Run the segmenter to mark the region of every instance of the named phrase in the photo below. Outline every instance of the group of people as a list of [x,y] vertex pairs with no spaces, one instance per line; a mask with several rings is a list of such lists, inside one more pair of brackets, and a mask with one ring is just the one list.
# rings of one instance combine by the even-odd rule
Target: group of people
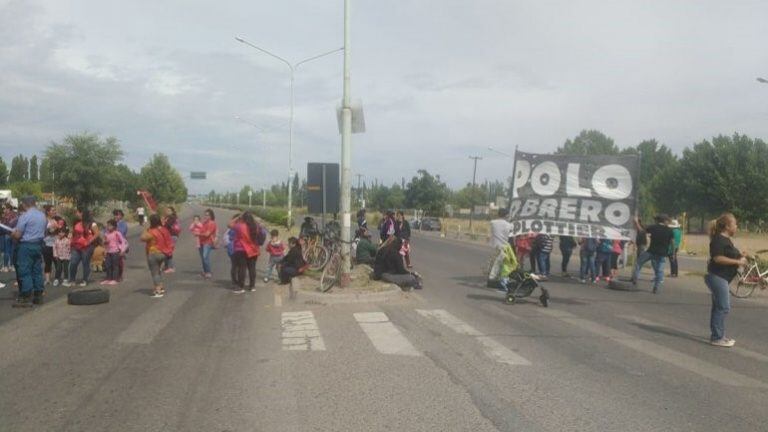
[[[736,341],[725,336],[725,317],[730,311],[730,298],[729,285],[736,276],[740,266],[747,264],[747,254],[738,250],[733,243],[732,238],[738,229],[736,217],[730,213],[725,213],[709,224],[710,251],[705,282],[711,293],[712,303],[710,318],[710,343],[717,347],[733,347]],[[677,256],[681,245],[682,231],[679,222],[661,213],[654,218],[654,224],[645,227],[637,217],[634,222],[638,233],[635,240],[636,260],[632,275],[632,283],[637,284],[640,271],[645,264],[650,262],[654,272],[652,291],[656,295],[660,290],[664,281],[664,268],[666,260],[670,261],[671,277],[678,277]],[[491,222],[491,245],[502,251],[498,255],[501,278],[516,270],[523,270],[522,257],[529,255],[531,272],[535,274],[538,265],[538,278],[545,279],[549,274],[549,256],[553,248],[553,238],[545,233],[528,233],[516,237],[510,236],[511,224],[506,220],[507,212],[503,208],[499,213],[499,217]],[[583,284],[588,280],[599,281],[601,276],[608,281],[616,277],[619,258],[627,245],[627,241],[589,238],[576,239],[568,236],[559,236],[559,245],[562,256],[562,271],[566,276],[568,263],[574,249],[578,246],[581,260],[580,280]]]
[[421,276],[416,272],[410,271],[413,267],[410,256],[411,248],[410,244],[411,234],[411,228],[402,211],[381,211],[382,217],[378,226],[379,240],[377,245],[373,245],[371,234],[367,227],[366,210],[362,208],[357,214],[358,227],[356,234],[355,261],[359,264],[366,264],[373,267],[372,276],[374,280],[381,280],[395,284],[405,290],[423,288],[423,282]]
[[[38,209],[36,200],[32,195],[22,198],[18,211],[6,202],[2,221],[4,226],[2,235],[3,255],[3,271],[10,271],[11,265],[16,274],[15,284],[19,287],[16,306],[21,307],[43,303],[45,286],[49,284],[68,286],[85,286],[89,281],[91,273],[91,259],[97,247],[103,248],[105,277],[101,284],[117,284],[123,277],[125,254],[128,250],[127,225],[123,219],[124,213],[119,209],[114,210],[112,219],[108,220],[104,234],[93,220],[90,211],[77,208],[71,230],[64,218],[57,214],[56,208],[46,204],[42,210]],[[78,281],[76,276],[82,266],[82,279]]]

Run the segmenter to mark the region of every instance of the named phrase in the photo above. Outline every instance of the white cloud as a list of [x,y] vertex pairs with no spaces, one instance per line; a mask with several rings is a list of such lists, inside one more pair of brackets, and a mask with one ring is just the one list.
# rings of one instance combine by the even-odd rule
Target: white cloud
[[[516,145],[525,150],[551,151],[584,128],[599,128],[622,145],[633,145],[645,138],[656,138],[677,151],[711,135],[736,131],[768,139],[768,86],[755,83],[755,76],[768,75],[767,27],[763,23],[768,7],[764,2],[662,1],[513,2],[498,0],[452,0],[408,2],[406,6],[370,0],[353,2],[352,96],[364,100],[367,133],[353,136],[353,171],[389,183],[412,177],[420,167],[439,173],[453,186],[463,185],[471,177],[470,153],[486,157],[478,165],[479,176],[503,180],[511,169],[507,159],[486,151],[488,146],[511,152]],[[138,169],[154,152],[166,152],[181,171],[210,171],[205,188],[236,189],[244,182],[279,182],[287,176],[288,110],[288,70],[281,62],[233,40],[240,35],[290,60],[303,59],[342,45],[342,4],[309,0],[212,2],[186,0],[118,2],[15,0],[0,5],[0,152],[6,158],[20,151],[41,152],[47,144],[70,133],[88,130],[120,137],[129,165]],[[335,108],[341,96],[341,53],[305,64],[297,71],[295,84],[294,167],[302,174],[307,161],[338,161],[340,153]],[[234,120],[235,114],[259,124],[264,133]]]

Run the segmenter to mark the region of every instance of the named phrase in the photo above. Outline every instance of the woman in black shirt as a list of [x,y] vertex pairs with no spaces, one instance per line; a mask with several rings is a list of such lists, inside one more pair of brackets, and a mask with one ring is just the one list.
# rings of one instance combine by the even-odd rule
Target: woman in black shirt
[[708,273],[705,278],[705,282],[712,293],[712,303],[710,324],[711,332],[710,343],[715,346],[726,347],[734,346],[735,340],[725,337],[725,330],[724,326],[725,316],[730,312],[730,303],[729,284],[736,275],[739,267],[747,262],[745,254],[740,252],[734,245],[731,239],[737,230],[737,220],[731,213],[725,213],[710,224],[710,259],[708,263]]

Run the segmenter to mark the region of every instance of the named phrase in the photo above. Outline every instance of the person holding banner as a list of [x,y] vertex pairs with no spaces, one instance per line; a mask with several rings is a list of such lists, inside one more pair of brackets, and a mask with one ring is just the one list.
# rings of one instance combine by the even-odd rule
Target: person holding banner
[[664,280],[664,267],[665,261],[670,245],[674,240],[673,230],[666,225],[670,220],[666,215],[660,214],[655,217],[655,224],[647,227],[646,231],[650,236],[650,244],[647,250],[642,253],[638,258],[632,278],[632,282],[635,286],[638,280],[640,271],[645,263],[651,261],[655,276],[654,276],[652,293],[657,294]]

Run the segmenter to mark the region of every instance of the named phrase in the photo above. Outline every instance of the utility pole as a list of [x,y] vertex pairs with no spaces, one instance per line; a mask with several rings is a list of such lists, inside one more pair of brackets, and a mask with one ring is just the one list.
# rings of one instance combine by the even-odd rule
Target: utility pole
[[262,189],[262,208],[266,208],[266,190],[264,189]]
[[471,231],[472,227],[473,216],[475,204],[474,199],[476,184],[476,175],[477,161],[482,159],[482,157],[476,156],[469,156],[469,158],[474,160],[472,187],[470,198],[471,198],[471,203],[469,223],[469,228]]
[[358,200],[361,205],[363,197],[362,195],[361,182],[361,178],[364,176],[361,174],[356,174],[356,176],[358,180],[357,186],[358,194]]
[[343,85],[342,120],[341,197],[340,209],[342,216],[341,244],[342,252],[342,268],[341,287],[349,286],[351,265],[350,254],[351,227],[350,196],[352,119],[351,100],[350,68],[351,58],[350,44],[351,40],[350,27],[350,0],[344,0],[344,62]]

